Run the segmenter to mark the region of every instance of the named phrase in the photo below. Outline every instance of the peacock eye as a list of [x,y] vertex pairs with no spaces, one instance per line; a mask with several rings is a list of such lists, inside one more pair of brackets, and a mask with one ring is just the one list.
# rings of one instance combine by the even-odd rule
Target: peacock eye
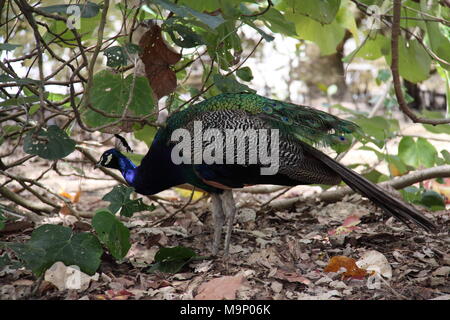
[[104,166],[108,165],[111,162],[113,154],[112,156],[112,154],[108,154],[105,158],[105,156],[102,157],[102,162]]

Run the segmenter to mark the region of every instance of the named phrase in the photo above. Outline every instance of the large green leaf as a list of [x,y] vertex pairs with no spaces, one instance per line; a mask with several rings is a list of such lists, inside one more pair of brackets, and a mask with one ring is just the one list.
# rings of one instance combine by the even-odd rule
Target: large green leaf
[[237,81],[234,77],[230,76],[226,77],[218,74],[214,74],[213,78],[215,86],[222,92],[225,93],[234,93],[247,92],[251,92],[255,93],[256,91],[241,83]]
[[197,256],[195,252],[191,249],[185,247],[177,246],[179,247],[166,248],[162,248],[156,253],[155,258],[155,262],[149,270],[149,272],[159,271],[165,273],[176,273],[181,270],[182,267],[188,263],[195,257]]
[[55,125],[52,125],[47,128],[41,128],[37,134],[36,134],[35,130],[31,130],[25,137],[23,147],[25,152],[29,154],[37,155],[45,159],[52,160],[60,159],[65,157],[74,151],[76,143],[65,132]]
[[27,78],[14,78],[8,75],[4,74],[0,74],[0,82],[14,82],[20,84],[35,84],[39,82],[39,81]]
[[167,32],[170,36],[173,42],[177,45],[183,48],[192,48],[204,44],[204,41],[200,34],[196,32],[190,27],[181,19],[173,18],[169,18],[171,19],[166,20],[162,26],[163,31]]
[[56,262],[61,260],[66,266],[75,265],[79,266],[81,271],[91,275],[95,273],[101,263],[100,258],[103,252],[101,245],[96,237],[89,233],[73,233],[71,229],[67,227],[56,225],[50,225],[46,224],[34,230],[29,241],[25,243],[7,243],[6,245],[13,250],[20,259],[24,261],[27,268],[31,269],[36,276],[40,276],[44,272]]
[[375,60],[383,56],[382,49],[385,45],[388,39],[382,35],[378,35],[374,38],[368,38],[363,42],[361,46],[356,49],[344,58],[344,62],[350,62],[353,58],[358,57],[363,58],[367,60]]
[[422,138],[418,138],[415,141],[414,138],[409,136],[404,136],[399,144],[398,151],[398,155],[403,162],[415,168],[426,167],[428,168],[433,166],[436,162],[437,152],[433,145],[430,144],[426,139]]
[[283,0],[281,6],[285,10],[288,12],[291,11],[292,13],[304,15],[320,23],[325,24],[330,24],[335,18],[341,4],[341,0],[308,0],[304,1],[292,0]]
[[142,198],[131,200],[130,197],[131,193],[135,190],[133,188],[122,185],[119,185],[114,187],[112,191],[105,195],[102,199],[111,203],[108,208],[112,213],[116,213],[121,208],[121,215],[128,217],[132,217],[133,213],[142,211],[147,210],[151,211],[154,210],[154,206],[150,206],[143,203]]
[[147,2],[152,2],[172,12],[181,17],[190,18],[194,17],[210,28],[215,29],[223,23],[225,22],[221,14],[215,15],[211,15],[204,13],[198,11],[186,6],[176,4],[172,2],[164,0],[151,0]]
[[[399,71],[401,76],[411,82],[416,83],[426,80],[429,76],[431,65],[431,59],[429,55],[420,43],[415,39],[405,40],[402,36],[399,39]],[[385,55],[386,60],[389,65],[391,64],[391,44],[390,41],[385,43],[385,47],[381,50]]]
[[85,18],[90,18],[94,17],[99,13],[100,7],[98,4],[89,1],[82,4],[70,4],[55,5],[43,7],[38,8],[42,11],[49,13],[57,13],[66,15],[70,15],[74,13],[74,8],[79,10],[80,17]]
[[[45,33],[43,38],[46,43],[56,43],[64,47],[73,48],[79,46],[75,35],[73,32],[64,21],[56,20],[51,23],[49,28],[51,32]],[[80,36],[82,41],[90,39],[94,31],[98,26],[100,22],[100,15],[89,18],[80,18],[80,24],[78,29],[77,27],[77,32]]]
[[277,10],[271,7],[265,14],[261,16],[261,18],[270,30],[276,33],[281,33],[288,36],[296,36],[297,34],[295,24],[292,22],[287,20],[286,17]]
[[378,116],[370,118],[365,117],[361,117],[354,119],[354,122],[358,124],[367,135],[372,137],[376,139],[376,141],[373,141],[377,146],[382,147],[384,144],[384,140],[395,134],[395,132],[399,130],[398,120],[394,119],[387,119],[384,117]]
[[[40,101],[40,98],[37,96],[30,96],[26,97],[23,97],[13,98],[0,102],[0,107],[15,106],[19,105],[28,104],[34,103]],[[46,98],[48,97],[48,93],[45,93],[44,98]]]
[[[154,110],[155,106],[153,99],[152,91],[146,77],[136,77],[134,88],[133,92],[130,92],[132,87],[133,75],[129,75],[124,80],[120,74],[115,74],[106,70],[98,72],[94,77],[93,84],[90,96],[90,101],[93,107],[109,114],[122,115],[124,109],[128,102],[131,93],[132,97],[128,111],[133,115],[138,116],[151,114]],[[95,127],[116,121],[118,118],[109,118],[89,109],[83,115],[84,119],[89,126]]]
[[322,24],[310,18],[300,14],[291,14],[286,14],[287,19],[295,23],[297,33],[300,39],[308,40],[316,43],[319,47],[322,55],[329,55],[335,53],[337,45],[341,42],[345,34],[345,28],[342,26],[335,20],[330,24]]
[[[430,132],[438,134],[442,133],[450,135],[450,124],[433,125],[427,124],[423,124],[424,128]],[[422,114],[425,118],[436,119],[442,119],[444,118],[441,112],[424,110]]]
[[145,142],[148,147],[150,147],[152,143],[158,129],[158,128],[152,126],[146,125],[145,124],[142,128],[134,130],[134,137],[139,140]]
[[4,43],[0,43],[0,52],[4,50],[7,51],[12,51],[16,49],[18,47],[23,46],[19,44]]
[[130,239],[130,233],[128,229],[124,226],[122,222],[117,219],[111,212],[105,210],[101,210],[96,212],[96,213],[92,220],[92,225],[98,235],[98,237],[102,243],[106,246],[112,255],[117,259],[123,259],[126,255],[131,246]]

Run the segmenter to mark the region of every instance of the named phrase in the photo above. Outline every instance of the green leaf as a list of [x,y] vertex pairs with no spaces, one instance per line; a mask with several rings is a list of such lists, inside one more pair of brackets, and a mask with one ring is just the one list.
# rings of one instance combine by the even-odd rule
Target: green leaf
[[286,19],[286,17],[277,10],[271,7],[261,18],[266,26],[272,31],[276,33],[281,33],[285,35],[293,37],[297,35],[296,27],[294,23]]
[[89,233],[73,233],[71,229],[63,226],[46,224],[34,230],[29,241],[25,243],[7,243],[7,246],[13,250],[20,259],[24,261],[27,268],[31,270],[38,277],[42,274],[57,261],[63,262],[66,266],[73,265],[79,266],[80,270],[90,275],[94,275],[100,264],[100,258],[103,252],[101,245],[96,237]]
[[127,64],[127,55],[124,49],[120,46],[113,46],[104,50],[104,54],[107,58],[107,66],[112,67],[118,67],[123,66]]
[[252,70],[248,67],[244,67],[237,70],[236,75],[242,80],[247,82],[252,80],[253,78]]
[[330,24],[334,20],[339,9],[340,8],[341,0],[325,0],[303,1],[300,2],[296,0],[283,0],[283,6],[286,10],[290,9],[293,13],[298,14],[304,15],[320,23],[325,24]]
[[423,193],[419,203],[425,206],[431,210],[433,211],[444,210],[446,209],[444,198],[440,194],[436,192],[431,190],[428,190]]
[[92,225],[98,235],[98,237],[103,244],[107,247],[110,252],[115,258],[119,260],[124,258],[128,252],[131,246],[130,239],[130,234],[129,229],[125,227],[123,223],[116,218],[111,212],[105,210],[101,210],[96,212],[96,213],[92,220]]
[[191,249],[179,246],[175,247],[169,248],[162,248],[156,253],[155,258],[155,262],[147,272],[152,272],[159,271],[165,273],[176,273],[180,271],[182,267],[191,261],[195,257],[197,257],[196,253]]
[[355,57],[362,58],[368,60],[375,60],[383,56],[382,49],[385,45],[385,44],[388,39],[382,35],[377,34],[374,39],[369,38],[364,41],[361,46],[356,49],[343,59],[344,62],[351,62]]
[[[450,124],[433,125],[427,124],[423,124],[423,127],[428,131],[437,134],[446,134],[450,135]],[[444,117],[441,112],[424,110],[423,112],[422,110],[422,116],[426,118],[435,119],[443,119]]]
[[215,85],[221,92],[226,93],[233,93],[250,92],[255,93],[256,91],[241,83],[231,76],[226,77],[218,74],[213,75],[213,80]]
[[[131,74],[123,80],[121,74],[115,74],[106,70],[104,70],[94,75],[93,84],[90,96],[90,101],[93,107],[109,114],[122,115],[124,109],[128,102],[129,96],[132,93],[132,98],[128,110],[135,116],[147,115],[153,112],[155,108],[152,91],[146,77],[136,77],[135,84],[133,92],[130,92],[132,87],[133,75]],[[118,118],[108,118],[88,108],[83,115],[84,119],[89,126],[95,127],[116,121]]]
[[262,36],[265,41],[269,42],[274,40],[275,38],[256,26],[251,19],[246,18],[242,18],[242,21],[254,29]]
[[108,208],[112,213],[116,213],[121,208],[121,216],[132,217],[133,213],[142,211],[147,210],[151,211],[154,210],[154,206],[150,206],[143,203],[142,198],[135,200],[131,200],[130,197],[131,193],[135,190],[133,188],[122,185],[119,185],[114,187],[112,191],[105,195],[102,199],[111,203]]
[[165,9],[170,11],[181,17],[190,18],[194,17],[212,29],[215,29],[223,23],[225,22],[221,14],[215,15],[211,15],[199,12],[189,7],[180,5],[164,0],[152,0],[147,2],[152,2],[159,5]]
[[146,143],[147,146],[150,147],[152,143],[158,129],[159,128],[147,125],[145,125],[140,129],[134,130],[134,134],[135,138]]
[[446,163],[446,164],[450,164],[450,152],[449,152],[446,150],[442,150],[441,153]]
[[182,24],[184,21],[179,19],[171,18],[166,20],[162,26],[163,30],[168,33],[174,43],[179,46],[183,48],[192,48],[201,45],[205,43],[201,36],[186,25]]
[[376,141],[372,141],[380,148],[384,145],[384,140],[390,137],[396,133],[399,129],[398,121],[394,119],[387,119],[380,116],[376,116],[371,118],[361,117],[353,120],[358,124],[366,134],[376,139]]
[[291,21],[295,22],[296,30],[299,38],[302,39],[311,41],[315,43],[319,46],[322,55],[329,55],[335,53],[337,45],[341,42],[345,34],[345,28],[340,25],[337,21],[333,21],[332,23],[323,25],[317,21],[300,14],[296,15],[288,14],[285,16]]
[[379,183],[385,181],[386,181],[390,178],[385,175],[374,169],[362,175],[370,181],[375,183]]
[[37,96],[31,96],[29,97],[25,97],[13,98],[0,102],[0,107],[14,106],[33,103],[40,101],[40,98]]
[[0,210],[0,230],[4,229],[6,221],[7,220],[5,216],[4,218],[1,208]]
[[421,195],[422,191],[422,190],[414,186],[408,186],[400,191],[405,201],[409,203],[418,203],[422,197]]
[[[46,43],[55,43],[63,47],[73,48],[79,46],[74,33],[68,26],[64,21],[57,20],[52,22],[49,28],[51,32],[48,32],[44,34],[43,38]],[[100,15],[89,18],[80,18],[79,25],[80,28],[76,30],[80,36],[82,42],[91,38],[94,31],[98,26],[101,18]]]
[[413,137],[406,136],[402,138],[399,144],[398,151],[398,155],[402,161],[406,164],[411,166],[415,168],[426,167],[428,168],[434,166],[435,162],[436,162],[437,152],[433,145],[430,144],[427,140],[423,138],[418,138],[416,142]]
[[[415,39],[405,40],[402,36],[399,39],[399,71],[401,76],[411,82],[416,83],[426,80],[429,77],[431,65],[431,59],[429,55],[420,43]],[[385,54],[385,58],[388,65],[391,65],[391,45],[389,40],[381,51]]]
[[[80,17],[85,18],[90,18],[94,17],[99,13],[100,7],[99,5],[89,1],[83,4],[75,4],[55,5],[44,7],[39,7],[40,10],[49,13],[57,13],[67,15],[73,15],[75,8],[79,9]],[[76,11],[74,12],[79,13],[77,11]]]
[[[428,36],[432,51],[440,58],[448,63],[450,62],[450,39],[445,35],[443,33],[439,27],[439,23],[435,22],[431,22],[427,21],[426,25]],[[442,67],[450,71],[450,65],[440,62],[439,62]]]
[[41,128],[37,134],[36,134],[35,130],[31,130],[25,137],[23,147],[25,152],[29,154],[37,155],[45,159],[52,160],[60,159],[65,157],[74,151],[76,143],[65,132],[55,125],[51,125],[47,128]]
[[0,52],[3,51],[12,51],[16,49],[18,47],[23,46],[19,44],[2,43],[0,43]]
[[14,78],[8,75],[4,74],[0,74],[0,82],[13,82],[19,84],[35,84],[39,82],[39,81],[27,78]]

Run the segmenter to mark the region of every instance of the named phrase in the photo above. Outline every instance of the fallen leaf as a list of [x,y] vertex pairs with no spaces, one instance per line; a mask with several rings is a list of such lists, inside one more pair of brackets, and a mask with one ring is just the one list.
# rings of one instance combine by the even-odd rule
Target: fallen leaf
[[375,250],[371,250],[363,254],[360,260],[357,261],[356,264],[359,268],[362,268],[366,270],[375,272],[388,279],[392,278],[392,268],[389,263],[386,257],[381,253]]
[[200,286],[198,290],[198,294],[193,298],[196,300],[224,300],[222,299],[231,300],[236,299],[236,294],[237,290],[243,286],[245,279],[243,275],[237,275],[235,276],[225,276],[220,278],[216,278],[204,283]]
[[359,268],[356,264],[356,260],[345,256],[333,256],[330,260],[327,266],[325,267],[324,272],[342,272],[343,278],[347,278],[360,279],[364,278],[368,273],[363,269]]
[[328,231],[329,236],[330,235],[342,235],[347,234],[353,231],[354,230],[358,229],[357,225],[361,222],[358,216],[352,215],[345,219],[342,225],[335,229]]
[[[59,195],[68,199],[73,203],[78,203],[80,199],[81,194],[82,192],[80,188],[74,195],[73,193],[73,195],[65,191],[63,191],[59,192]],[[64,215],[69,215],[73,214],[71,212],[65,203],[64,202],[60,210],[60,213]]]
[[103,294],[96,295],[93,297],[97,300],[126,300],[130,297],[135,295],[134,294],[126,290],[108,290]]
[[50,268],[46,270],[44,280],[52,284],[60,290],[73,289],[82,291],[88,289],[91,280],[98,280],[98,274],[91,276],[88,275],[79,270],[79,267],[74,265],[72,266],[66,266],[61,262],[55,262]]
[[311,281],[295,272],[290,272],[277,269],[276,273],[272,276],[275,278],[283,280],[287,280],[289,282],[296,282],[304,284],[309,286],[311,283]]

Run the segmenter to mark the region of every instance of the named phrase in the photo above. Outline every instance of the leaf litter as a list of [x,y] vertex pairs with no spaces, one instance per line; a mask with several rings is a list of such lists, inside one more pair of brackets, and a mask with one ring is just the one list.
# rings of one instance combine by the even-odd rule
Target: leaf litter
[[[155,214],[136,213],[126,224],[130,229],[132,246],[124,260],[118,262],[108,254],[103,255],[97,279],[77,290],[59,289],[46,280],[40,286],[29,270],[0,267],[0,299],[7,299],[94,299],[109,300],[142,299],[278,299],[286,300],[313,299],[381,299],[444,299],[450,295],[450,223],[449,212],[440,212],[431,218],[442,227],[440,233],[428,234],[416,228],[410,230],[398,222],[388,219],[368,201],[357,197],[333,204],[301,203],[294,207],[282,210],[259,209],[256,201],[263,204],[271,195],[236,194],[242,216],[235,222],[231,245],[231,254],[225,258],[191,260],[176,274],[158,272],[147,273],[145,267],[155,262],[155,256],[160,248],[181,246],[193,249],[197,256],[209,257],[212,238],[212,219],[207,201],[200,201],[181,212],[160,226],[155,227],[153,223],[162,217]],[[108,205],[97,201],[102,195],[83,190],[82,201],[84,207],[93,211]],[[23,234],[18,231],[14,233],[0,233],[0,241],[26,241],[30,236],[30,232]],[[332,272],[327,269],[335,256],[352,263],[348,265],[338,261]],[[0,256],[6,253],[13,259],[15,253],[7,249],[0,252]],[[182,203],[186,199],[180,199],[175,193],[171,201]],[[32,295],[32,288],[37,285],[39,289]],[[92,222],[87,219],[82,222],[88,225]]]

